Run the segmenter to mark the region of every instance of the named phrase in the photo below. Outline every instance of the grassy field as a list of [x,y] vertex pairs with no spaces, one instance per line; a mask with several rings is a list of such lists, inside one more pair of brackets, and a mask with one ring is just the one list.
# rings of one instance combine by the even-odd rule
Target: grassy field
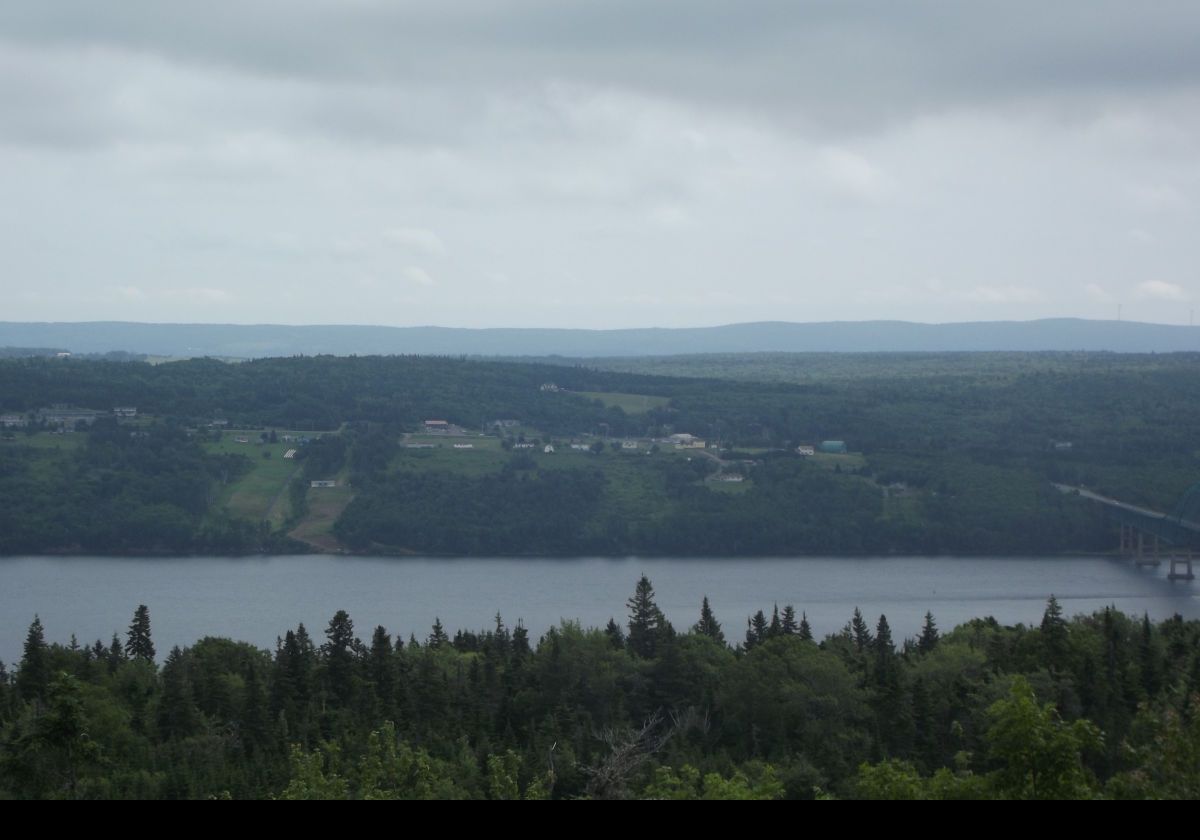
[[734,495],[747,492],[753,485],[752,480],[748,479],[741,482],[731,482],[716,480],[710,480],[705,482],[705,486],[710,490],[716,492]]
[[628,414],[634,414],[643,413],[655,408],[666,406],[669,402],[669,398],[659,396],[625,393],[591,392],[579,392],[579,395],[591,399],[600,401],[607,407],[618,407]]
[[[218,507],[228,507],[231,513],[255,522],[266,520],[274,527],[279,527],[290,515],[290,504],[286,491],[288,482],[300,467],[300,462],[282,458],[287,449],[297,448],[293,443],[257,444],[259,431],[230,431],[223,435],[219,442],[204,444],[207,451],[213,454],[243,454],[250,460],[251,470],[224,487],[218,501]],[[234,442],[237,436],[247,437],[251,442],[244,444]],[[269,457],[264,458],[264,453],[269,453]]]
[[342,547],[332,532],[333,524],[353,498],[353,492],[347,481],[347,472],[343,471],[336,478],[339,486],[330,488],[309,488],[307,492],[307,515],[288,533],[292,538],[309,544],[321,550],[333,552],[340,551]]
[[0,439],[0,446],[27,447],[42,450],[72,451],[85,444],[88,435],[80,433],[58,434],[41,431],[33,435],[17,430],[12,440]]
[[840,469],[845,470],[857,469],[866,465],[866,458],[860,453],[833,454],[817,452],[813,456],[808,456],[808,460],[817,465],[830,470]]

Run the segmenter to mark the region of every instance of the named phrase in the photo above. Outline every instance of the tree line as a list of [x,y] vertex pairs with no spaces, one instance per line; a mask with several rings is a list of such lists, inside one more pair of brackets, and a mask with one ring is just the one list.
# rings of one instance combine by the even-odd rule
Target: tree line
[[843,630],[816,641],[802,609],[778,604],[750,616],[744,633],[727,631],[706,597],[692,627],[674,628],[658,608],[652,583],[643,576],[626,605],[626,615],[599,629],[564,621],[534,640],[520,622],[510,627],[498,614],[484,629],[450,631],[437,619],[426,638],[395,639],[382,625],[361,636],[349,614],[339,610],[320,634],[299,625],[278,639],[273,652],[214,636],[159,656],[152,639],[149,608],[138,606],[124,639],[53,645],[35,616],[14,673],[0,667],[0,798],[597,798],[711,799],[838,798],[1194,798],[1200,794],[1200,623],[1176,617],[1157,623],[1109,609],[1068,619],[1052,596],[1039,627],[1008,627],[984,617],[944,632],[930,613],[918,638],[895,640],[885,615],[870,620],[856,609]]

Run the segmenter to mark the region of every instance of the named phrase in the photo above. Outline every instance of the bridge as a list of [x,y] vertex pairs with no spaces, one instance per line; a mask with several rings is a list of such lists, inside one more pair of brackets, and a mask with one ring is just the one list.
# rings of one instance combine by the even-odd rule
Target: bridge
[[1134,505],[1096,493],[1086,488],[1060,484],[1053,485],[1062,492],[1075,494],[1104,506],[1109,516],[1118,524],[1120,532],[1120,553],[1133,557],[1139,565],[1159,565],[1164,558],[1170,562],[1169,580],[1194,580],[1193,561],[1200,562],[1200,482],[1187,489],[1170,514]]

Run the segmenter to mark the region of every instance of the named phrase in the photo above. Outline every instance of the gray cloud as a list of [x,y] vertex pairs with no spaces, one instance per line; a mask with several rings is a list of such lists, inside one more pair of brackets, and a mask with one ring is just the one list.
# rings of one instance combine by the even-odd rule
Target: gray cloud
[[0,224],[17,318],[131,318],[187,321],[193,308],[207,320],[616,326],[741,320],[898,317],[931,320],[1058,315],[1108,316],[1123,301],[1127,317],[1180,321],[1180,303],[1195,299],[1200,159],[1200,9],[1192,2],[963,2],[564,3],[545,0],[427,4],[385,2],[248,2],[204,7],[145,2],[79,2],[0,6]]

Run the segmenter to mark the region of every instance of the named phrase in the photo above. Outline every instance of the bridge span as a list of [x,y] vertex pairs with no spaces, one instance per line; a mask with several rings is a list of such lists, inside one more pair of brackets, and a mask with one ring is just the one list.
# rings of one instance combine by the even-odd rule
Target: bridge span
[[1194,580],[1193,562],[1200,562],[1200,482],[1192,486],[1183,496],[1170,514],[1135,505],[1097,493],[1084,487],[1055,483],[1055,487],[1062,492],[1074,494],[1104,506],[1109,516],[1118,523],[1120,534],[1119,552],[1134,559],[1140,565],[1158,565],[1164,560],[1170,562],[1169,579],[1174,580]]

